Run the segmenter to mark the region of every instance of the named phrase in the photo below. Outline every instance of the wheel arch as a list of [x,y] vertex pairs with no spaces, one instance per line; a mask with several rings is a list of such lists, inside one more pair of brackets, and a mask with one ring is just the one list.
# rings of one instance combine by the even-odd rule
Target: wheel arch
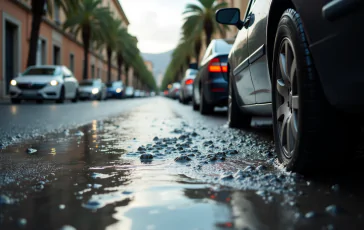
[[276,33],[280,19],[285,10],[292,8],[296,10],[295,3],[290,0],[272,0],[272,2],[269,11],[267,21],[267,34],[266,39],[267,39],[266,43],[267,45],[266,49],[267,53],[268,67],[270,76],[272,76],[272,66],[274,47]]

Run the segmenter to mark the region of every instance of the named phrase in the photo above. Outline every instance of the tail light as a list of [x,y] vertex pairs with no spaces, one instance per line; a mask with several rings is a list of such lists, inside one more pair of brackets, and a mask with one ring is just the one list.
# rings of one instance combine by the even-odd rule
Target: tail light
[[209,62],[208,66],[209,72],[214,72],[218,73],[222,72],[224,73],[228,72],[227,63],[223,62],[222,61],[221,63],[219,58],[214,58]]
[[185,81],[186,86],[187,85],[189,85],[193,84],[194,80],[193,79],[189,79]]

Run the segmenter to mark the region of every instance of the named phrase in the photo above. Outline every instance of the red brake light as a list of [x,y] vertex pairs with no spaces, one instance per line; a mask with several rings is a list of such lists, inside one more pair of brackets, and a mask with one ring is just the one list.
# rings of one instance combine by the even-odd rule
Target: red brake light
[[208,66],[209,72],[224,72],[224,73],[228,72],[227,63],[222,63],[219,58],[214,58],[209,62]]
[[189,85],[193,84],[194,80],[193,79],[189,79],[185,81],[186,86],[187,85]]

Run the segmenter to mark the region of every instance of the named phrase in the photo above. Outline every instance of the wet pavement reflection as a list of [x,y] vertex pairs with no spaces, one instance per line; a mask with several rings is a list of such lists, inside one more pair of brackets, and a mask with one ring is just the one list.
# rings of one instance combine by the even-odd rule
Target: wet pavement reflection
[[[246,131],[229,129],[222,125],[217,127],[211,126],[203,127],[198,123],[210,118],[187,120],[183,111],[178,112],[170,103],[162,100],[155,103],[142,106],[124,115],[103,121],[94,120],[91,124],[7,147],[0,153],[0,229],[182,229],[364,229],[363,179],[354,176],[350,173],[346,175],[313,179],[286,172],[280,168],[272,151],[273,147],[272,137],[264,130]],[[36,149],[34,153],[25,152],[29,148]]]

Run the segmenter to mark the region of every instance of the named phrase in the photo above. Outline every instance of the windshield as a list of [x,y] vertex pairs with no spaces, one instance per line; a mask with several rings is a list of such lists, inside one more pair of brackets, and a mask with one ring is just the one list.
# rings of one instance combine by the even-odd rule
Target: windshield
[[84,82],[80,82],[79,85],[82,86],[90,86],[94,85],[94,82],[90,81],[82,81]]
[[110,82],[112,83],[107,83],[106,86],[109,87],[117,88],[118,87],[122,87],[122,83],[120,82]]
[[22,75],[23,76],[31,76],[35,75],[40,76],[47,76],[51,75],[53,76],[58,74],[60,72],[56,70],[58,69],[56,68],[45,67],[41,68],[37,67],[38,68],[31,68],[25,71]]

